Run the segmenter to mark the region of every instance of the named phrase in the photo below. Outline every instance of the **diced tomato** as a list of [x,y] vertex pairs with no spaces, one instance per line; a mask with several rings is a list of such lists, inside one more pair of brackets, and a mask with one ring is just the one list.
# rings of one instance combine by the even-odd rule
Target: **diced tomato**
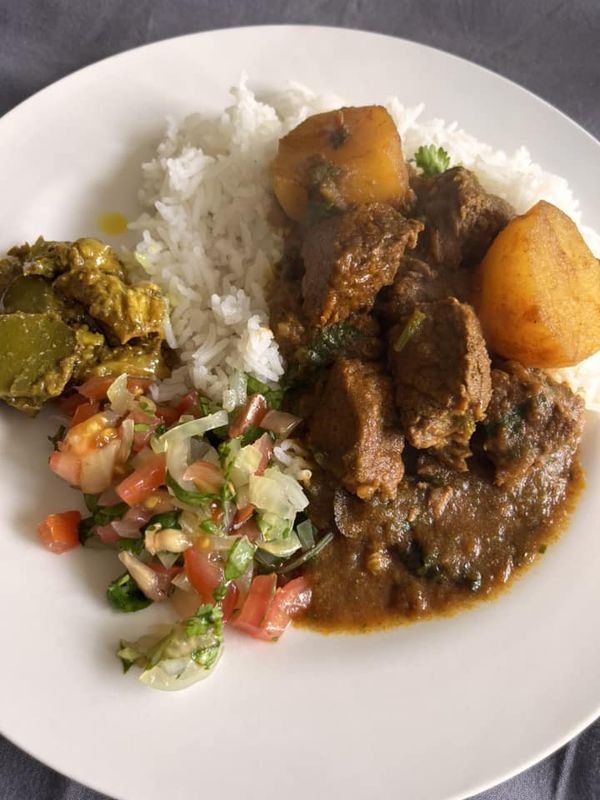
[[268,641],[277,640],[288,626],[293,618],[297,616],[309,606],[312,592],[308,581],[303,577],[292,580],[285,586],[276,590],[276,575],[271,575],[255,577],[252,582],[249,593],[234,624],[254,637]]
[[52,514],[45,518],[40,524],[37,529],[42,541],[48,549],[57,554],[61,554],[79,545],[78,526],[81,519],[81,514],[77,511],[70,511],[56,514]]
[[76,391],[68,395],[61,397],[59,401],[60,412],[68,416],[72,416],[79,405],[88,401]]
[[73,426],[69,429],[63,442],[63,449],[72,452],[78,456],[84,456],[102,447],[118,437],[118,431],[109,424],[109,416],[100,412]]
[[99,412],[99,401],[84,401],[77,406],[71,419],[70,428],[84,422]]
[[167,406],[157,406],[155,413],[158,418],[168,427],[169,427],[179,419],[180,413],[174,408]]
[[253,578],[249,592],[239,614],[234,620],[233,624],[256,638],[270,639],[263,627],[263,623],[274,597],[277,579],[275,574],[260,575]]
[[269,638],[278,638],[285,631],[292,619],[296,617],[310,605],[312,591],[309,583],[305,577],[299,577],[288,582],[284,587],[277,589],[275,595],[263,622],[263,627]]
[[232,529],[236,530],[240,527],[251,518],[255,510],[254,506],[249,503],[242,508],[237,510],[232,523]]
[[213,593],[216,588],[223,580],[223,566],[219,561],[211,560],[208,553],[190,548],[184,551],[184,561],[186,573],[189,580],[193,587],[205,603],[214,603]]
[[[118,376],[110,376],[108,377],[93,377],[77,388],[79,393],[91,400],[101,400],[106,398],[108,389]],[[128,378],[127,383],[128,390],[133,394],[144,394],[153,381],[149,379],[139,378]]]
[[165,483],[166,473],[166,460],[165,453],[152,455],[130,475],[120,482],[116,489],[117,493],[130,507],[141,503],[154,491]]
[[73,486],[79,485],[81,473],[81,458],[70,452],[66,452],[54,451],[49,458],[49,466],[52,471],[61,478]]
[[209,493],[216,493],[223,487],[225,480],[222,470],[216,464],[202,460],[197,460],[187,467],[183,475],[183,479],[191,481],[194,483],[199,491]]
[[197,413],[198,411],[198,392],[194,390],[184,396],[179,402],[175,409],[179,418],[182,414]]
[[271,437],[268,433],[264,433],[260,438],[253,443],[253,446],[259,450],[261,454],[261,459],[255,472],[257,476],[263,475],[265,470],[267,467],[273,451],[273,441]]
[[259,394],[254,394],[249,396],[245,404],[236,413],[229,427],[229,434],[230,438],[234,438],[243,434],[250,425],[258,425],[268,410],[268,405],[264,396]]

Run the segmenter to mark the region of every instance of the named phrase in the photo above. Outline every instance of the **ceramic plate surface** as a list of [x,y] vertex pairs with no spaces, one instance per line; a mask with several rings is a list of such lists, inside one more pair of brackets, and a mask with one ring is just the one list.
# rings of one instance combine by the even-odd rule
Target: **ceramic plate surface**
[[[504,597],[456,616],[362,637],[323,636],[301,630],[290,631],[277,647],[230,634],[224,658],[211,680],[182,693],[166,694],[145,689],[131,673],[123,678],[113,650],[119,637],[133,638],[147,625],[148,615],[114,615],[105,604],[104,588],[119,571],[112,555],[80,550],[55,558],[39,545],[34,528],[44,514],[73,507],[74,494],[48,471],[46,434],[56,426],[46,415],[33,422],[3,407],[0,413],[0,473],[2,490],[0,612],[0,725],[8,738],[57,770],[110,795],[127,800],[180,800],[205,797],[302,800],[312,798],[447,800],[466,796],[510,776],[558,747],[593,720],[600,710],[600,493],[600,418],[589,417],[582,450],[588,485],[565,536]],[[542,167],[567,177],[581,201],[586,224],[598,225],[600,214],[596,173],[589,167],[600,159],[600,145],[561,113],[515,85],[465,61],[417,44],[377,35],[326,28],[269,27],[210,32],[155,44],[100,62],[42,91],[0,120],[1,248],[42,235],[56,239],[99,235],[97,213],[114,209],[135,217],[141,164],[158,142],[166,115],[219,110],[228,103],[228,89],[246,70],[254,88],[280,88],[288,77],[356,104],[379,102],[398,94],[406,105],[424,101],[427,115],[455,119],[478,138],[510,151],[525,142]]]

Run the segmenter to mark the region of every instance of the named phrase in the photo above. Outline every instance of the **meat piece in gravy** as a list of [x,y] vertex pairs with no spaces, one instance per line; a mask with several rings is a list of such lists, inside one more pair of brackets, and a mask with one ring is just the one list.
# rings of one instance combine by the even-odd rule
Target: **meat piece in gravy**
[[[490,362],[478,319],[471,307],[452,298],[418,306],[412,319],[393,327],[389,333],[389,360],[394,382],[395,401],[402,429],[409,442],[418,449],[433,448],[442,459],[458,469],[466,470],[466,457],[470,454],[469,441],[477,422],[482,419],[491,396]],[[410,336],[406,337],[406,325],[414,324],[416,318],[419,322]]]
[[419,217],[425,221],[425,231],[419,243],[423,257],[428,261],[453,268],[459,264],[474,265],[479,263],[495,237],[506,225],[514,215],[514,211],[508,203],[495,195],[485,192],[474,174],[463,167],[455,167],[435,177],[416,181],[415,186],[418,196],[417,208]]
[[404,441],[396,426],[391,381],[378,364],[354,359],[340,359],[331,368],[321,397],[309,422],[309,442],[321,457],[324,468],[334,475],[346,489],[364,499],[372,497],[377,491],[385,497],[394,497],[399,483],[404,475],[402,456]]
[[404,252],[415,247],[422,224],[414,220],[408,220],[390,206],[380,203],[369,203],[323,220],[307,230],[302,249],[305,271],[302,283],[303,307],[307,319],[310,323],[323,326],[344,321],[352,312],[371,309],[379,289],[392,283]]
[[470,295],[472,276],[471,270],[460,268],[449,268],[435,267],[411,255],[405,255],[402,259],[393,284],[382,289],[377,297],[374,312],[384,326],[389,327],[411,312],[417,304],[431,302],[453,296],[462,301]]
[[507,362],[502,368],[492,370],[492,395],[485,419],[483,450],[495,467],[496,485],[511,487],[519,485],[539,462],[552,460],[556,461],[557,468],[562,469],[564,462],[572,459],[582,435],[584,402],[567,387],[554,381],[539,370],[525,367],[516,362]]

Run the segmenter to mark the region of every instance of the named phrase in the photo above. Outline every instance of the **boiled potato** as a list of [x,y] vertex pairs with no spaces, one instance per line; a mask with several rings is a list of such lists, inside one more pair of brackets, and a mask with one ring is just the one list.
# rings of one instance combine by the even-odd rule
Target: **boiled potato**
[[600,349],[600,265],[585,243],[575,223],[556,206],[541,200],[525,214],[514,219],[501,231],[488,250],[479,268],[477,308],[484,333],[491,350],[507,359],[514,359],[527,366],[554,368],[574,365]]
[[409,189],[407,168],[403,155],[401,141],[396,126],[387,111],[381,106],[347,107],[334,111],[311,116],[280,140],[278,152],[273,165],[273,188],[276,196],[287,215],[299,222],[305,215],[311,178],[310,171],[316,157],[334,166],[336,188],[347,205],[378,201],[401,205]]

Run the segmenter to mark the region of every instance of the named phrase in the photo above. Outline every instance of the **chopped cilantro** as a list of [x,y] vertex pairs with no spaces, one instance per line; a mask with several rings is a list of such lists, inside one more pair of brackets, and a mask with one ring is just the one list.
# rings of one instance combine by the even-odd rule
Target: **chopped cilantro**
[[123,538],[116,542],[117,551],[127,551],[139,555],[144,549],[144,538]]
[[79,523],[78,527],[79,537],[81,544],[85,545],[92,535],[96,527],[108,525],[112,521],[121,517],[128,510],[129,506],[124,502],[118,503],[112,506],[102,506],[98,505],[97,498],[93,495],[84,495],[84,500],[88,509],[92,512],[90,516],[82,519]]
[[432,143],[431,145],[423,145],[419,147],[414,156],[414,161],[418,168],[420,168],[424,177],[433,177],[446,171],[450,165],[450,159],[448,153],[441,147],[436,148]]
[[415,309],[411,315],[399,336],[393,345],[393,350],[396,352],[401,352],[410,340],[420,328],[426,317],[424,313],[417,309]]
[[210,520],[205,520],[199,525],[200,529],[209,534],[214,535],[219,532],[219,527],[214,521]]
[[143,609],[150,605],[153,602],[143,594],[129,573],[127,572],[110,583],[107,588],[107,598],[110,605],[117,610],[126,613],[134,612]]
[[158,526],[163,529],[175,529],[180,530],[181,526],[179,523],[179,519],[181,512],[178,510],[173,510],[154,515],[142,529],[144,531],[151,527]]
[[213,591],[213,597],[216,603],[223,601],[227,593],[228,586],[224,583],[220,583]]
[[281,388],[272,388],[267,384],[259,380],[251,374],[247,374],[247,391],[248,395],[255,394],[260,394],[264,396],[271,409],[280,409],[283,400],[284,390]]
[[297,360],[311,367],[318,368],[326,366],[334,361],[339,352],[344,350],[362,334],[357,328],[347,322],[340,322],[328,326],[314,333],[307,345],[296,353]]

